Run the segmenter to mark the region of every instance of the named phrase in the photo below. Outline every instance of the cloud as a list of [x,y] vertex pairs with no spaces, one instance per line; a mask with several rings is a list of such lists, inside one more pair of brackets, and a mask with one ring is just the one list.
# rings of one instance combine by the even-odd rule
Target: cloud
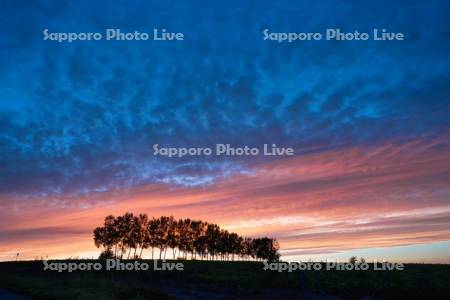
[[[193,177],[192,173],[170,175],[179,162],[160,162],[151,157],[150,146],[154,143],[189,146],[204,146],[218,143],[246,144],[253,146],[268,142],[305,149],[329,148],[420,136],[448,128],[447,108],[449,96],[447,68],[443,62],[449,44],[439,35],[450,25],[440,13],[423,25],[408,17],[436,9],[435,4],[402,7],[403,17],[393,21],[387,17],[398,6],[390,4],[376,19],[357,3],[347,7],[337,8],[326,5],[312,6],[310,15],[300,7],[287,10],[277,5],[270,11],[262,4],[245,13],[237,7],[224,9],[224,13],[216,20],[210,6],[202,10],[194,9],[183,3],[171,5],[172,15],[187,9],[191,13],[181,18],[165,19],[166,5],[143,12],[121,4],[101,14],[92,14],[90,6],[80,4],[67,7],[44,2],[36,7],[26,7],[7,21],[13,25],[2,48],[9,59],[1,76],[4,86],[2,93],[10,98],[1,113],[2,177],[1,193],[51,194],[58,190],[75,193],[82,185],[86,191],[112,186],[164,180],[182,184],[192,184],[192,180],[178,180]],[[377,25],[405,31],[416,36],[401,43],[369,43],[365,44],[323,42],[282,45],[261,41],[260,31],[264,26],[280,30],[321,29],[340,25],[346,30],[356,29],[365,30]],[[97,31],[113,26],[122,26],[124,31],[132,29],[149,30],[163,21],[168,29],[186,31],[187,41],[179,43],[104,42],[61,44],[42,41],[39,30],[44,27],[54,31]],[[186,162],[199,171],[194,182],[202,183],[203,172],[221,163],[193,160]],[[169,170],[166,176],[139,173],[139,166],[144,165]],[[236,170],[254,162],[231,161]],[[127,11],[120,18],[112,12],[116,9]],[[16,8],[11,4],[5,7],[4,14]],[[230,162],[214,171],[220,174]],[[20,193],[15,183],[22,178]],[[370,11],[379,11],[382,6],[373,6]],[[26,56],[27,64],[18,63]],[[431,55],[423,56],[424,48]],[[439,33],[433,28],[439,23]]]
[[[364,248],[401,246],[450,240],[450,207],[448,201],[448,177],[450,173],[448,142],[447,136],[429,140],[424,139],[401,143],[333,150],[257,164],[252,173],[220,178],[205,186],[186,186],[169,183],[145,184],[125,190],[103,190],[77,197],[64,195],[42,198],[32,204],[13,198],[0,202],[2,212],[9,212],[1,217],[0,225],[4,236],[8,237],[7,242],[0,243],[11,252],[15,245],[26,244],[38,233],[52,244],[62,236],[82,242],[90,239],[92,228],[100,224],[106,214],[122,214],[128,210],[136,213],[147,212],[150,216],[173,215],[177,218],[190,217],[216,222],[224,228],[251,236],[270,235],[278,239],[286,255],[336,252]],[[93,246],[83,243],[83,249],[73,248],[70,253],[89,249]],[[64,228],[71,228],[65,234]],[[32,216],[40,215],[38,220]],[[53,246],[49,246],[48,254]]]

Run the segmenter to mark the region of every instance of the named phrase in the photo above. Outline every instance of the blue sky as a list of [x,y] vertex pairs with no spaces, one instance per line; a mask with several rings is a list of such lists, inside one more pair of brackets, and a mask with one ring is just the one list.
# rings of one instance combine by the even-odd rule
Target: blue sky
[[[366,3],[353,2],[337,5],[333,1],[314,4],[283,2],[276,4],[269,2],[220,2],[198,5],[185,1],[168,4],[135,1],[91,3],[82,1],[62,3],[49,1],[29,2],[5,1],[1,14],[1,112],[0,116],[3,176],[8,175],[0,187],[2,193],[17,192],[16,182],[20,177],[22,192],[41,193],[70,190],[74,175],[81,181],[72,189],[94,189],[126,180],[132,184],[163,179],[180,170],[164,161],[165,172],[140,170],[139,164],[153,164],[150,146],[155,143],[171,146],[209,145],[219,142],[223,143],[259,145],[273,142],[307,151],[394,139],[403,139],[438,133],[448,128],[448,76],[450,23],[445,13],[448,5],[444,1]],[[294,45],[263,41],[261,32],[265,27],[275,31],[323,31],[327,28],[366,31],[381,28],[405,33],[407,39],[402,42],[337,42],[323,41],[301,42]],[[42,40],[42,30],[46,28],[53,32],[102,32],[107,27],[150,32],[154,27],[183,32],[186,37],[184,42],[125,42],[103,41],[60,43]],[[221,164],[205,164],[196,161],[189,171],[213,169],[222,173]],[[105,174],[123,174],[129,179]],[[91,173],[101,180],[92,182]]]

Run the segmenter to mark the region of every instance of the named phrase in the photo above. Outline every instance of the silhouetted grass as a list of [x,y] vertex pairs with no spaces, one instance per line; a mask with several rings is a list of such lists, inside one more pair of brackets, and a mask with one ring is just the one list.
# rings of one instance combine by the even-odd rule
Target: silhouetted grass
[[[263,271],[263,264],[254,262],[184,261],[185,271],[78,271],[71,273],[59,273],[55,271],[43,271],[42,261],[0,263],[0,287],[40,299],[153,299],[167,299],[188,293],[195,295],[194,299],[213,299],[214,294],[229,299],[237,298],[286,299],[297,297],[303,294],[312,295],[331,295],[349,299],[358,299],[369,296],[375,299],[450,299],[450,265],[407,264],[404,271],[303,271],[289,272]],[[145,261],[152,266],[152,261]]]

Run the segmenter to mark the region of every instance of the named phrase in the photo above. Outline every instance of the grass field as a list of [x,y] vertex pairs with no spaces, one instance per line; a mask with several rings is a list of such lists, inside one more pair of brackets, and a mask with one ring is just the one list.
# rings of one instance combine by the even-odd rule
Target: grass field
[[[301,271],[289,272],[263,271],[263,263],[251,262],[184,261],[184,271],[76,271],[71,273],[43,270],[43,261],[30,261],[26,262],[8,262],[0,263],[0,287],[36,299],[167,299],[450,299],[450,265],[437,265],[407,264],[404,271]],[[152,265],[153,261],[145,261]]]

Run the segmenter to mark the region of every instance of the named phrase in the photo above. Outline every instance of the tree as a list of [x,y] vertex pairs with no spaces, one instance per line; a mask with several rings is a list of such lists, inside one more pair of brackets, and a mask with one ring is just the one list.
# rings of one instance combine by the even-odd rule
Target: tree
[[241,251],[241,257],[242,255],[244,259],[256,258],[254,257],[256,256],[253,245],[253,240],[250,238],[245,238],[242,240]]
[[239,256],[241,254],[243,245],[243,238],[239,236],[239,235],[235,233],[231,233],[230,235],[231,247],[232,260],[234,261],[235,259],[235,255]]
[[158,245],[157,235],[159,224],[160,224],[159,219],[154,218],[148,223],[147,228],[147,235],[145,242],[147,246],[152,248],[152,259],[154,259],[154,248],[157,248],[159,244]]
[[141,247],[141,252],[140,250],[139,258],[142,258],[142,254],[143,250],[148,248],[149,246],[149,242],[148,244],[149,238],[148,225],[149,221],[148,216],[145,214],[140,214],[138,219],[139,229],[138,245]]
[[137,240],[137,235],[138,227],[136,219],[132,213],[127,212],[123,215],[125,216],[120,217],[120,223],[119,223],[122,240],[122,242],[124,249],[129,249],[127,257],[128,259],[130,256],[132,248],[136,248]]
[[145,249],[152,248],[152,260],[154,256],[154,249],[159,248],[159,258],[165,258],[168,247],[172,250],[174,260],[177,256],[177,249],[185,260],[190,253],[190,258],[194,259],[199,255],[201,259],[208,259],[235,260],[236,256],[243,259],[254,259],[272,261],[279,260],[279,246],[276,240],[268,237],[258,238],[244,238],[236,233],[222,229],[216,224],[204,222],[200,220],[183,219],[177,220],[172,216],[163,216],[151,219],[145,214],[134,215],[128,212],[121,216],[115,217],[111,215],[106,217],[102,226],[95,228],[93,232],[94,242],[97,248],[103,248],[100,258],[122,257],[127,253],[127,259],[133,253],[132,258],[137,259],[141,258]]
[[167,237],[169,224],[169,217],[163,216],[162,216],[158,219],[156,219],[157,228],[155,234],[155,240],[156,244],[160,251],[159,256],[160,260],[161,259],[163,254],[165,255],[165,250],[167,249],[168,243]]
[[99,259],[110,259],[115,257],[113,251],[109,249],[106,249],[102,251],[99,257]]
[[171,215],[168,220],[167,229],[168,230],[167,235],[167,243],[168,247],[172,249],[173,255],[173,259],[177,258],[176,257],[176,249],[179,247],[180,243],[180,238],[179,225],[179,221],[175,220]]
[[[109,251],[114,246],[115,248],[118,241],[118,236],[115,225],[116,224],[114,216],[110,215],[105,218],[104,227],[98,227],[94,229],[94,243],[98,249],[101,245],[104,249]],[[113,255],[116,256],[116,254],[114,251]]]
[[200,254],[199,255],[202,259],[206,251],[206,241],[205,237],[207,225],[208,224],[199,220],[196,220],[191,222],[192,240],[192,246],[194,254],[194,258],[196,258],[196,254]]
[[209,255],[211,260],[215,258],[213,257],[217,254],[218,250],[218,246],[220,242],[220,228],[218,225],[214,224],[208,224],[208,226],[206,232],[206,240],[207,252]]

